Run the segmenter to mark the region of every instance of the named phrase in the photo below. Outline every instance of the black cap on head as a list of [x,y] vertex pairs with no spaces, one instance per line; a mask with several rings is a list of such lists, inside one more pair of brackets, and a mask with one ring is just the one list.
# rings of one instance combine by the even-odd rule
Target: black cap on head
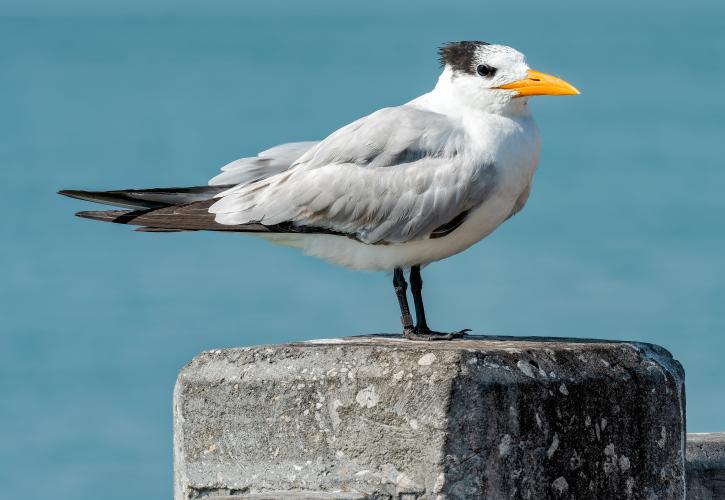
[[450,42],[443,45],[439,48],[439,59],[442,66],[448,65],[454,70],[468,73],[475,74],[474,61],[474,57],[477,49],[482,46],[490,45],[489,43],[481,41],[461,41],[459,42]]

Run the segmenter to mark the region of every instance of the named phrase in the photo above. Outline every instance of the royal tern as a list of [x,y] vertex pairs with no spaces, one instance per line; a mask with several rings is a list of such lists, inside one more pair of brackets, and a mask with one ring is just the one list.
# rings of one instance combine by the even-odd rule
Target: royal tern
[[[125,210],[79,212],[79,217],[140,226],[138,230],[155,232],[204,230],[249,233],[280,244],[298,247],[306,253],[352,269],[391,271],[405,337],[413,339],[452,339],[466,332],[438,333],[428,328],[422,300],[421,266],[457,254],[487,236],[502,223],[521,210],[527,200],[540,152],[539,132],[529,111],[528,97],[538,95],[572,95],[580,92],[562,79],[529,69],[523,55],[513,48],[476,41],[447,43],[439,49],[442,71],[433,90],[402,105],[381,109],[341,128],[319,142],[299,142],[283,144],[228,164],[206,186],[98,192],[63,190],[60,194],[129,209]],[[404,269],[409,269],[416,316],[414,324],[408,303]]]

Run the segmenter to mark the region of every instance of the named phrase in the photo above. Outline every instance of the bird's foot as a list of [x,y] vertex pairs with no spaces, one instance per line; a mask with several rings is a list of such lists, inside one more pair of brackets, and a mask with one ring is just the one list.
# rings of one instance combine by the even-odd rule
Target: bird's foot
[[451,340],[464,337],[466,333],[471,331],[470,329],[466,329],[454,332],[445,333],[433,331],[427,328],[425,329],[416,328],[406,328],[403,333],[403,337],[410,340],[425,341]]

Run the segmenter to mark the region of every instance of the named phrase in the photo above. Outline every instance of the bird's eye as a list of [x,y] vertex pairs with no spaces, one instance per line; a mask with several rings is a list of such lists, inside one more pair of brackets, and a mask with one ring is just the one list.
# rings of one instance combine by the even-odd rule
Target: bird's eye
[[492,77],[494,76],[496,72],[496,68],[490,66],[485,64],[482,64],[477,66],[477,74],[483,77]]

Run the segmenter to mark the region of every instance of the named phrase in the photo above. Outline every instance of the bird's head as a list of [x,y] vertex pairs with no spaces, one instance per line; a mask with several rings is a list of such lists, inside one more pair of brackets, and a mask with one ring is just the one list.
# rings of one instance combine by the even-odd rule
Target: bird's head
[[445,68],[438,84],[444,86],[463,105],[492,110],[509,108],[524,104],[527,99],[518,99],[536,95],[574,95],[580,93],[575,87],[565,81],[553,76],[530,69],[527,64],[524,55],[511,47],[478,41],[449,42],[439,49],[440,63]]

